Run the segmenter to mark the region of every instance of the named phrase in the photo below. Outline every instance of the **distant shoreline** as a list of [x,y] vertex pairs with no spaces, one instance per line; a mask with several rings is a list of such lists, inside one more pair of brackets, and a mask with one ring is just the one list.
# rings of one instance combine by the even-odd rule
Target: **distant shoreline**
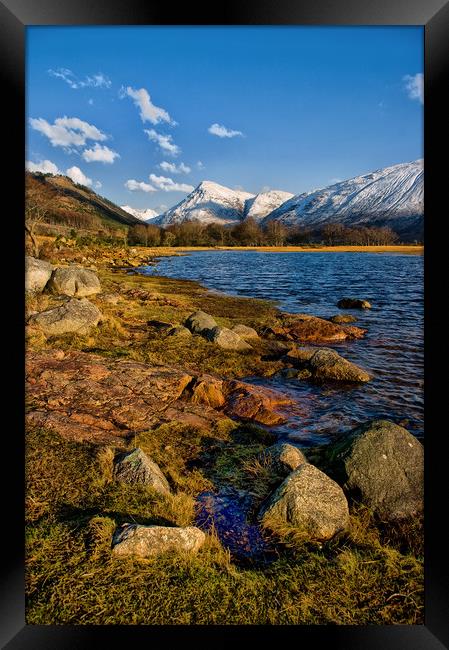
[[401,245],[379,246],[341,246],[312,247],[290,246],[277,247],[275,246],[218,246],[214,247],[206,246],[195,246],[169,247],[151,248],[155,251],[159,251],[163,255],[171,254],[178,251],[249,251],[272,252],[282,252],[286,253],[293,252],[304,252],[308,253],[321,252],[350,252],[373,253],[392,253],[415,254],[420,255],[424,254],[424,245]]

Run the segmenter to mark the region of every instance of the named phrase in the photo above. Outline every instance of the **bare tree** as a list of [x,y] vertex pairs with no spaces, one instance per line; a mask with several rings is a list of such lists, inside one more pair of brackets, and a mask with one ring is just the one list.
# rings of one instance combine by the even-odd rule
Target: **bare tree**
[[41,187],[39,182],[27,176],[26,183],[25,210],[25,230],[31,240],[33,253],[36,258],[39,254],[39,244],[36,235],[36,226],[46,221],[52,206],[52,196],[44,192]]

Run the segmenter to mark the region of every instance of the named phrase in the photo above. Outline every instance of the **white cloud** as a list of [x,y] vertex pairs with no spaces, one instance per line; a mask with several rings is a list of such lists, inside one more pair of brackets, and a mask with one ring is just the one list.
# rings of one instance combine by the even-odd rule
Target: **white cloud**
[[416,99],[422,104],[424,103],[424,77],[423,73],[418,73],[414,75],[406,75],[403,77],[404,87],[407,93],[409,98],[413,100]]
[[139,109],[142,122],[148,121],[155,125],[161,122],[165,122],[174,126],[177,124],[170,116],[168,112],[164,109],[156,106],[152,103],[151,98],[147,90],[143,88],[138,90],[128,86],[127,88],[122,87],[119,94],[120,98],[128,96],[133,99],[135,106]]
[[262,186],[262,187],[260,191],[260,193],[265,193],[270,191],[271,189],[271,187],[267,185],[266,185]]
[[343,179],[336,177],[329,179],[329,182],[332,184],[336,184],[342,182]]
[[100,189],[102,187],[102,183],[100,181],[96,181],[94,186],[95,186],[96,189]]
[[94,103],[94,101],[91,97],[88,101],[89,106],[90,105],[93,105]]
[[191,172],[191,168],[181,162],[178,166],[174,163],[170,163],[166,161],[164,161],[158,165],[163,170],[170,173],[179,174],[188,174]]
[[107,136],[96,127],[75,117],[71,118],[65,116],[62,118],[57,118],[52,125],[43,118],[30,118],[29,122],[32,128],[38,131],[44,135],[49,139],[52,146],[60,146],[65,148],[82,146],[86,144],[86,140],[102,141],[107,139]]
[[240,131],[227,129],[225,126],[214,123],[208,128],[208,132],[221,138],[230,138],[238,136],[243,136],[243,133]]
[[133,179],[126,180],[125,187],[131,191],[136,191],[153,192],[157,191],[156,188],[149,184],[141,181],[137,181]]
[[170,135],[163,135],[158,133],[153,129],[150,130],[144,129],[144,131],[148,136],[150,140],[156,142],[163,153],[168,153],[169,155],[176,156],[182,151],[178,146],[174,144]]
[[198,161],[196,164],[197,168],[201,170],[203,170],[205,167],[203,163],[201,162],[203,161]]
[[66,83],[73,89],[78,89],[86,87],[103,88],[109,88],[112,83],[108,77],[102,73],[98,73],[90,76],[87,76],[83,79],[78,78],[70,69],[63,68],[59,68],[55,70],[49,69],[48,72],[51,76],[62,79]]
[[49,160],[44,160],[36,164],[30,161],[26,161],[26,167],[30,172],[34,172],[49,173],[55,175],[62,174],[58,168],[54,163]]
[[82,154],[83,159],[87,162],[101,162],[111,164],[114,162],[115,158],[120,158],[120,155],[116,152],[110,149],[106,146],[96,143],[92,149],[85,149]]
[[83,185],[88,186],[92,185],[92,179],[88,178],[76,165],[66,170],[66,175],[75,183]]
[[163,191],[167,192],[172,191],[189,192],[193,191],[194,187],[190,185],[181,183],[176,183],[170,178],[162,176],[157,176],[154,174],[150,174],[149,179],[154,186]]

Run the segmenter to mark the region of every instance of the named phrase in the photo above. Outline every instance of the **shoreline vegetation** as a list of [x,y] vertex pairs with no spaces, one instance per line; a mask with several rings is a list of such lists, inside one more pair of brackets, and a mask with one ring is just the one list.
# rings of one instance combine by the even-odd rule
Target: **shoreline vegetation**
[[[303,450],[314,481],[327,480],[340,501],[350,504],[341,534],[308,539],[290,522],[272,521],[262,536],[270,550],[269,559],[251,555],[251,535],[259,521],[258,512],[285,479],[285,459],[273,456],[276,439],[269,428],[288,416],[289,405],[278,393],[247,384],[245,376],[269,376],[286,368],[307,380],[330,366],[337,380],[355,375],[358,382],[368,379],[333,356],[329,363],[323,349],[335,339],[364,337],[361,328],[312,317],[302,319],[283,313],[270,301],[215,294],[194,281],[142,275],[135,269],[145,263],[156,264],[158,257],[183,254],[193,250],[229,250],[205,247],[75,246],[70,241],[38,236],[43,260],[32,262],[37,284],[26,297],[27,417],[26,441],[27,591],[27,624],[423,624],[423,532],[421,516],[392,520],[346,485],[344,497],[333,454],[320,447]],[[110,552],[114,539],[137,526],[196,527],[200,495],[231,494],[249,500],[247,538],[241,541],[242,555],[229,552],[214,525],[203,525],[204,542],[197,552],[171,551],[143,559],[129,554],[119,558]],[[158,467],[164,490],[141,479],[118,480],[117,459],[136,450]],[[423,254],[421,246],[341,247],[250,247],[229,249],[275,252],[391,252]],[[195,331],[191,315],[203,313],[212,320],[206,329]],[[90,325],[63,332],[60,323],[90,317]],[[247,350],[226,347],[237,338],[247,343]],[[305,464],[298,464],[295,474],[295,480],[303,480]],[[84,271],[54,271],[71,265]],[[319,364],[313,362],[317,349],[321,355]]]

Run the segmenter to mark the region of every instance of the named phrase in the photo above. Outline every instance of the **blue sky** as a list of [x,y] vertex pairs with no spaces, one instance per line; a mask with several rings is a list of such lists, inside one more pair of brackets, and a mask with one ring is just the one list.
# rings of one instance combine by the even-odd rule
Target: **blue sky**
[[423,157],[423,27],[160,27],[27,27],[27,158],[31,168],[68,173],[79,182],[85,181],[101,194],[121,205],[162,210],[182,200],[190,189],[204,179],[254,193],[269,188],[301,193],[386,166]]

